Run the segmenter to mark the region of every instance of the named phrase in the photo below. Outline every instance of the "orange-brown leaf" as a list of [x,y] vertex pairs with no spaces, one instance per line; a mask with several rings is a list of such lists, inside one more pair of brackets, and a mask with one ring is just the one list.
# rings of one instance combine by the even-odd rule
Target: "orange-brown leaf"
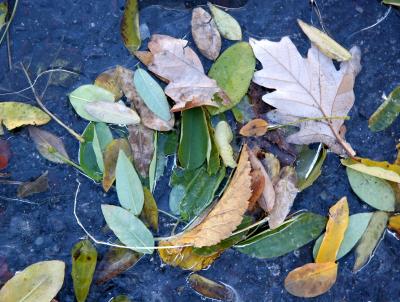
[[349,220],[349,211],[347,199],[345,196],[329,209],[329,219],[326,228],[326,232],[315,260],[316,263],[335,262],[337,254],[339,250],[344,237],[345,232],[348,226]]
[[241,128],[239,133],[243,136],[249,137],[254,136],[261,136],[265,134],[267,132],[268,128],[268,122],[262,119],[253,119],[246,124]]
[[265,179],[263,174],[260,169],[256,169],[258,170],[253,170],[251,173],[252,183],[251,187],[252,191],[252,195],[249,201],[248,211],[252,211],[256,208],[257,202],[260,198],[261,197],[264,190],[265,184]]
[[111,69],[107,70],[99,75],[97,77],[94,83],[95,85],[105,89],[109,91],[114,94],[115,100],[117,100],[121,98],[123,94],[122,93],[120,85],[118,83],[117,75],[115,67]]
[[285,287],[288,292],[293,295],[299,297],[303,297],[307,298],[311,297],[315,297],[322,294],[326,292],[333,286],[336,281],[338,265],[334,262],[327,262],[325,263],[310,263],[295,269],[289,273],[285,280]]
[[397,235],[400,235],[400,215],[394,215],[389,218],[388,228],[393,231],[397,233]]

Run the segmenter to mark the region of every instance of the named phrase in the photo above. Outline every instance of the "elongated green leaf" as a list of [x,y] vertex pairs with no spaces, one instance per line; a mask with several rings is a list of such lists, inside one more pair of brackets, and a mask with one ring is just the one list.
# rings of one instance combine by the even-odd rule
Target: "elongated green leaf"
[[239,103],[245,95],[249,87],[255,68],[256,61],[251,46],[245,42],[238,42],[224,51],[212,66],[208,74],[211,78],[216,80],[219,87],[223,89],[230,99],[232,101],[227,105],[221,103],[219,107],[209,107],[208,109],[210,113],[214,115],[230,109]]
[[71,104],[74,108],[77,114],[83,118],[90,121],[99,121],[99,120],[90,115],[85,109],[85,105],[91,102],[102,101],[114,103],[114,95],[107,90],[95,85],[82,85],[70,93],[69,98]]
[[95,154],[97,164],[101,172],[104,172],[104,167],[103,152],[105,151],[106,147],[112,140],[113,139],[111,131],[105,123],[96,123],[93,135],[93,150]]
[[386,180],[382,179],[366,174],[357,171],[348,167],[346,170],[349,181],[352,189],[360,199],[376,209],[386,211],[393,211],[395,208],[395,204],[396,200],[394,191],[390,184]]
[[139,215],[142,210],[144,202],[144,197],[143,188],[140,179],[133,166],[132,163],[126,155],[122,149],[119,152],[116,168],[116,189],[119,201],[122,206],[127,210],[131,212],[135,215]]
[[163,90],[160,86],[144,69],[138,68],[134,74],[134,81],[135,87],[139,95],[143,100],[149,109],[155,114],[162,119],[167,122],[171,119],[171,114],[169,105],[166,97]]
[[173,187],[172,186],[169,197],[169,207],[172,213],[176,215],[180,215],[180,203],[183,198],[184,198],[186,191],[184,186],[182,185],[177,185]]
[[71,274],[73,282],[74,288],[75,296],[78,302],[85,302],[89,292],[97,262],[97,252],[95,248],[89,240],[84,240],[77,243],[73,248],[71,252],[72,256],[72,270]]
[[277,228],[273,230],[268,229],[242,242],[235,246],[241,253],[247,254],[253,257],[262,258],[272,258],[282,256],[303,246],[316,238],[324,230],[327,220],[325,217],[309,212],[299,214],[299,215],[287,221]]
[[140,48],[141,42],[140,32],[139,25],[139,15],[138,0],[126,0],[124,13],[121,22],[120,29],[122,38],[124,43],[126,47],[132,54]]
[[130,212],[120,207],[115,206],[111,205],[102,205],[102,211],[105,219],[107,223],[110,228],[121,242],[132,249],[138,252],[149,254],[153,253],[154,239],[152,234],[146,227],[143,222]]
[[391,125],[400,113],[400,86],[399,86],[393,90],[388,97],[378,108],[372,115],[369,120],[369,127],[373,132],[381,131],[385,129]]
[[65,272],[65,264],[61,261],[54,260],[52,261],[45,261],[36,263],[29,266],[9,280],[0,290],[0,301],[3,302],[49,302],[57,295],[63,284]]
[[100,181],[102,178],[102,172],[99,167],[97,163],[96,155],[94,151],[93,145],[94,131],[95,127],[95,123],[91,122],[85,129],[82,135],[85,141],[79,145],[79,163],[82,168],[87,176],[96,181]]
[[400,8],[400,0],[383,0],[383,3],[386,4],[397,6],[399,6]]
[[154,146],[154,150],[153,154],[149,167],[149,188],[151,193],[154,192],[155,187],[156,183],[157,164],[158,148],[158,133],[159,132],[155,131],[154,136],[154,140],[153,142]]
[[319,177],[321,173],[321,169],[326,157],[327,152],[321,143],[317,149],[310,149],[307,145],[303,148],[298,157],[296,164],[296,170],[298,182],[297,183],[297,188],[301,191],[307,188],[313,184],[315,180]]
[[[339,251],[338,251],[336,260],[338,260],[344,256],[352,250],[352,249],[358,242],[365,231],[371,218],[373,213],[371,212],[369,213],[362,213],[351,215],[349,218],[349,223],[345,233],[344,238],[341,244]],[[313,251],[314,259],[315,259],[323,239],[324,235],[323,233],[316,241],[314,245]]]
[[209,8],[211,11],[213,18],[214,21],[218,29],[218,30],[223,37],[229,40],[241,40],[242,38],[242,33],[241,28],[239,24],[232,16],[220,9],[210,3],[208,3]]
[[148,188],[144,187],[143,192],[144,190],[144,203],[143,210],[140,216],[141,220],[149,227],[153,228],[156,231],[158,231],[158,209],[157,204],[152,194]]
[[388,214],[382,211],[378,211],[373,213],[372,217],[369,223],[367,228],[361,238],[356,248],[355,252],[356,258],[354,266],[352,271],[357,271],[363,267],[373,255],[374,250],[378,244],[380,239],[386,228],[388,220]]
[[182,117],[181,134],[178,152],[179,163],[185,168],[191,170],[195,169],[201,166],[206,159],[207,155],[208,139],[208,131],[205,114],[202,108],[197,107],[182,112]]

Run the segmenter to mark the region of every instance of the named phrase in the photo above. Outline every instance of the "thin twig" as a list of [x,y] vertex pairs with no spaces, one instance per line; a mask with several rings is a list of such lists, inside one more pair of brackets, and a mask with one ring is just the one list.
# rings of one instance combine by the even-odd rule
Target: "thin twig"
[[12,13],[11,14],[10,18],[7,23],[6,26],[5,30],[4,30],[3,34],[0,39],[0,47],[4,39],[7,34],[12,21],[15,15],[16,11],[19,1],[20,0],[15,0],[15,2]]
[[11,47],[10,34],[8,30],[7,35],[7,41],[6,39],[7,45],[7,51],[8,61],[9,69],[11,72],[12,68],[12,64]]
[[20,185],[24,183],[25,182],[18,181],[8,180],[0,179],[0,184],[16,185]]
[[27,71],[22,63],[21,64],[22,68],[27,79],[31,87],[30,87],[39,106],[50,116],[60,125],[64,128],[73,136],[78,140],[81,142],[84,142],[84,140],[82,136],[81,136],[73,130],[66,125],[48,110],[43,104],[35,89]]
[[0,196],[0,200],[1,199],[8,201],[18,201],[24,203],[36,205],[41,205],[41,203],[36,203],[25,199],[11,198],[3,196]]
[[159,212],[174,219],[178,221],[182,221],[181,219],[167,212],[160,209],[158,209],[158,213]]

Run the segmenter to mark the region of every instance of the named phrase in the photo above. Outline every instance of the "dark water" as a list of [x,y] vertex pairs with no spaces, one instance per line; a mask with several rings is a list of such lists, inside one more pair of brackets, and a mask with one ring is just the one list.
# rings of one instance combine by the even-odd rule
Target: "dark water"
[[[11,29],[13,72],[8,72],[5,43],[0,50],[0,88],[12,92],[26,87],[27,83],[18,64],[23,61],[33,75],[42,70],[60,66],[81,72],[82,76],[77,79],[65,79],[55,75],[45,95],[45,105],[76,131],[82,132],[87,124],[73,112],[66,94],[82,84],[91,83],[99,72],[117,64],[133,67],[137,62],[123,46],[119,33],[119,24],[123,8],[123,1],[35,0],[22,0]],[[12,271],[20,270],[34,262],[50,259],[59,259],[67,262],[68,270],[63,288],[58,297],[60,302],[74,301],[70,269],[70,249],[84,235],[75,222],[72,211],[74,193],[79,179],[83,184],[79,200],[79,215],[91,232],[106,240],[108,236],[101,231],[104,224],[100,209],[100,203],[117,203],[115,191],[104,194],[101,188],[69,166],[53,164],[40,157],[30,139],[26,128],[5,135],[11,145],[13,156],[6,172],[12,173],[12,179],[25,181],[33,178],[48,170],[51,190],[30,200],[44,204],[30,205],[15,201],[0,200],[0,255],[5,256]],[[398,11],[393,10],[385,21],[372,29],[347,38],[352,33],[372,24],[386,12],[387,7],[374,0],[354,1],[325,0],[318,1],[325,25],[333,36],[347,47],[356,44],[361,47],[363,69],[356,81],[356,103],[350,114],[352,119],[346,122],[348,140],[359,155],[379,160],[393,160],[400,121],[382,133],[371,133],[367,126],[368,118],[381,102],[381,94],[390,92],[400,81],[400,19]],[[230,285],[235,288],[242,301],[298,301],[283,289],[283,280],[289,271],[311,261],[311,244],[289,255],[271,260],[257,260],[230,249],[224,253],[203,275]],[[365,269],[355,275],[351,271],[354,260],[353,253],[340,260],[337,284],[326,294],[313,300],[318,301],[398,301],[400,294],[400,242],[387,233],[379,246],[373,259]],[[186,286],[187,271],[161,265],[158,254],[146,257],[127,272],[102,286],[93,286],[88,301],[106,301],[118,294],[127,294],[135,301],[201,301],[200,297]],[[244,7],[230,11],[242,25],[245,37],[276,39],[288,34],[304,54],[310,44],[300,32],[294,20],[298,18],[315,23],[317,19],[306,0],[250,0]],[[307,209],[325,215],[330,205],[344,195],[348,195],[351,213],[372,211],[351,192],[345,172],[337,156],[330,154],[324,165],[321,176],[315,184],[297,197],[294,210]],[[190,8],[198,1],[148,1],[142,0],[141,24],[147,26],[150,32],[190,38]],[[78,142],[52,121],[44,128],[63,138],[71,157],[77,161]],[[155,197],[162,206],[167,204],[168,178],[164,177],[156,187]],[[1,101],[22,101],[35,104],[30,90],[17,95],[0,96]],[[0,196],[12,197],[16,195],[15,187],[0,185]],[[38,81],[37,89],[42,91],[48,79]],[[237,7],[244,1],[233,1]],[[149,4],[165,4],[166,8]],[[172,222],[163,216],[163,223]],[[100,256],[106,249],[99,247]]]

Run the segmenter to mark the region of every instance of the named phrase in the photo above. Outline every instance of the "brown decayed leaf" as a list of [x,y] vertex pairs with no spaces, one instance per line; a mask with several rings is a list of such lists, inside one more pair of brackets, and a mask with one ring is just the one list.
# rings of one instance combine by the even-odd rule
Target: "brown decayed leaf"
[[147,128],[140,124],[128,126],[128,130],[129,134],[128,138],[131,148],[135,167],[142,177],[145,178],[148,176],[149,168],[151,161],[153,157],[154,149],[154,130]]
[[345,234],[349,221],[349,211],[347,199],[346,197],[343,197],[334,205],[330,208],[329,213],[329,219],[326,228],[326,232],[323,239],[315,261],[317,263],[335,262],[337,254],[339,250]]
[[299,191],[296,186],[297,180],[296,172],[294,168],[289,166],[285,166],[280,173],[280,178],[274,187],[276,195],[274,207],[273,208],[269,215],[269,226],[272,230],[282,224],[286,217],[289,213],[295,199]]
[[253,119],[246,124],[241,128],[239,133],[243,136],[249,137],[250,136],[261,136],[265,134],[267,132],[268,128],[268,122],[262,119]]
[[206,278],[197,274],[191,274],[188,280],[189,284],[195,291],[208,298],[224,301],[234,301],[235,295],[233,291],[228,287],[223,284],[214,281]]
[[361,69],[360,60],[360,50],[354,46],[351,50],[352,60],[342,63],[339,72],[334,66],[332,60],[325,56],[314,46],[309,49],[307,60],[302,57],[289,37],[284,37],[278,42],[272,42],[267,40],[257,41],[250,38],[250,43],[257,58],[263,65],[263,69],[255,73],[253,81],[262,86],[276,90],[271,93],[264,95],[263,100],[276,108],[285,115],[291,115],[298,118],[321,118],[322,120],[307,121],[300,124],[300,131],[288,137],[288,142],[299,144],[306,144],[321,142],[329,146],[334,153],[342,154],[346,153],[354,157],[355,152],[347,142],[340,136],[339,131],[344,121],[343,119],[328,120],[323,118],[332,117],[341,117],[346,116],[352,107],[355,99],[353,89],[355,77]]
[[143,188],[144,196],[144,203],[142,211],[140,215],[140,219],[148,226],[149,226],[158,232],[158,209],[157,204],[150,190],[146,187]]
[[255,171],[254,168],[251,172],[252,183],[251,187],[252,191],[252,195],[249,201],[249,204],[248,209],[250,212],[252,211],[256,208],[258,200],[261,198],[264,191],[265,185],[265,179],[264,175],[260,169],[256,169]]
[[249,87],[247,95],[248,95],[254,113],[256,117],[260,117],[272,109],[272,106],[269,105],[262,101],[262,96],[269,92],[273,91],[269,89],[268,89],[253,82],[252,81]]
[[220,52],[221,46],[221,37],[219,32],[210,14],[201,7],[196,7],[198,8],[193,9],[191,25],[192,27],[192,36],[194,40],[196,45],[202,54],[207,58],[211,60],[215,60],[218,56]]
[[272,181],[273,185],[275,185],[280,178],[279,176],[281,167],[280,168],[280,163],[276,156],[271,153],[267,152],[262,154],[262,156],[261,161],[265,168]]
[[250,176],[251,167],[249,159],[249,150],[246,144],[242,150],[239,160],[238,165],[229,185],[220,199],[204,218],[193,227],[178,235],[168,242],[172,245],[185,245],[189,244],[195,247],[212,246],[229,237],[241,222],[242,218],[248,207],[248,204],[252,194],[251,187],[251,174]]
[[152,63],[153,61],[153,54],[149,51],[135,51],[134,53],[137,58],[146,66]]
[[200,106],[211,106],[218,107],[218,104],[212,100],[216,93],[225,105],[230,102],[226,95],[218,86],[215,80],[211,79],[205,75],[201,61],[193,50],[187,46],[187,41],[164,35],[153,35],[148,45],[148,47],[153,56],[152,62],[148,65],[148,69],[169,82],[165,89],[165,93],[177,103],[171,109],[172,112],[180,111]]
[[0,139],[0,170],[3,169],[4,169],[8,166],[9,158],[11,157],[10,146],[9,142],[6,140]]
[[311,297],[315,297],[322,294],[326,292],[333,286],[336,281],[338,265],[334,262],[328,262],[324,263],[310,263],[303,266],[295,269],[289,273],[285,280],[285,287],[288,292],[293,295],[299,297],[303,297],[307,298]]
[[24,198],[32,195],[38,193],[44,192],[48,190],[49,189],[48,178],[48,171],[46,171],[40,176],[38,178],[31,182],[25,182],[18,186],[17,193],[17,197],[20,198]]
[[98,75],[94,83],[95,85],[105,89],[109,91],[114,94],[116,100],[120,99],[123,96],[122,91],[120,85],[118,84],[118,80],[117,73],[115,68],[114,68],[107,70],[102,73]]
[[138,113],[141,118],[142,124],[148,128],[159,131],[168,131],[172,129],[174,125],[174,115],[171,115],[171,118],[168,122],[163,120],[153,113],[145,104],[143,100],[139,95],[134,85],[134,72],[128,69],[121,66],[117,66],[116,69],[118,77],[118,83],[126,97],[131,101],[131,107],[135,109]]

